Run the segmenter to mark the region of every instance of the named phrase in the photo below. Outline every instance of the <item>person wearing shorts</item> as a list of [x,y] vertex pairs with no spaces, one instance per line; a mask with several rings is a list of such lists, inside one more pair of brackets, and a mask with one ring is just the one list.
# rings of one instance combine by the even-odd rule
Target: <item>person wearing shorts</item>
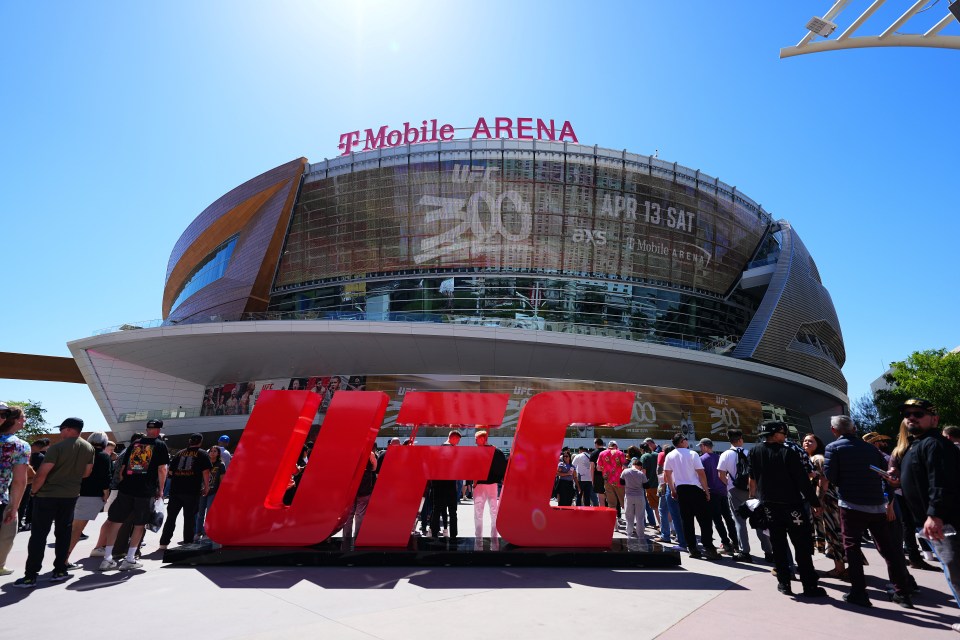
[[108,521],[116,523],[123,523],[130,517],[134,526],[144,526],[150,522],[153,510],[152,505],[154,498],[146,496],[134,496],[120,492],[108,511]]
[[[130,445],[125,451],[119,463],[121,467],[118,494],[108,513],[109,529],[105,538],[111,542],[105,547],[104,558],[99,568],[103,571],[114,569],[127,570],[143,567],[135,556],[152,513],[152,502],[159,497],[167,475],[167,466],[170,461],[169,449],[159,437],[163,422],[159,420],[149,420],[146,425],[146,437]],[[130,517],[134,527],[126,557],[118,564],[111,556],[121,524]]]
[[108,440],[105,432],[95,432],[88,435],[87,442],[93,446],[95,453],[92,473],[81,481],[80,494],[75,505],[68,558],[73,551],[85,527],[89,521],[94,520],[103,509],[109,493],[112,474],[112,463],[109,455],[104,451]]

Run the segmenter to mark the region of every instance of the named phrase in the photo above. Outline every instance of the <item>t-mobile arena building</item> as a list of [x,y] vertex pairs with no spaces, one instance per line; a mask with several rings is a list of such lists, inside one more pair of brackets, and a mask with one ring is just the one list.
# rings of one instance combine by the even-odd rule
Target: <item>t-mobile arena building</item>
[[[166,271],[161,321],[118,327],[68,345],[111,427],[122,439],[143,428],[147,418],[163,418],[168,435],[239,433],[264,389],[311,389],[324,396],[315,423],[319,425],[336,390],[384,390],[392,400],[378,443],[411,432],[395,418],[404,394],[412,390],[506,392],[511,398],[504,424],[491,430],[491,443],[509,448],[519,411],[530,396],[545,390],[628,390],[636,395],[633,420],[623,426],[570,425],[567,444],[591,444],[595,435],[632,443],[650,435],[662,441],[677,431],[723,439],[727,428],[740,427],[750,436],[762,419],[781,418],[799,431],[826,432],[830,415],[845,411],[844,346],[836,312],[812,258],[790,222],[775,219],[740,190],[695,170],[652,157],[580,144],[570,121],[498,116],[460,130],[434,119],[348,132],[340,137],[341,156],[314,164],[302,157],[270,170],[229,191],[198,214],[173,247]],[[441,443],[450,424],[419,429],[420,442]]]

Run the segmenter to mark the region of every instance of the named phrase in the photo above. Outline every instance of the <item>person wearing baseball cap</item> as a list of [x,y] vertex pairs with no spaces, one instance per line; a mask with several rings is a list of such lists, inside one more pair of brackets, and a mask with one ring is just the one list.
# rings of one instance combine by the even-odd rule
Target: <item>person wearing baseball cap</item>
[[787,540],[788,535],[794,547],[794,557],[798,568],[805,597],[823,597],[828,594],[819,584],[819,578],[813,566],[813,527],[803,503],[803,498],[810,504],[815,515],[820,515],[820,501],[804,469],[799,453],[784,444],[789,430],[785,422],[773,420],[765,422],[760,426],[759,435],[767,437],[764,444],[753,448],[750,453],[750,498],[759,497],[769,524],[768,528],[773,551],[779,591],[786,595],[793,595],[790,582],[792,574],[789,566],[790,552]]
[[616,507],[618,525],[626,527],[626,522],[622,517],[622,509],[624,501],[624,488],[619,482],[621,473],[626,465],[626,455],[618,449],[616,441],[610,440],[607,445],[607,449],[600,453],[597,460],[596,467],[602,474],[607,507]]
[[41,568],[49,530],[54,527],[55,543],[54,571],[49,580],[60,583],[70,578],[67,565],[74,511],[83,478],[92,474],[95,452],[94,447],[79,437],[84,425],[83,420],[72,417],[65,419],[59,426],[61,441],[51,446],[33,481],[31,492],[33,497],[33,518],[24,577],[14,582],[16,588],[34,588]]
[[230,437],[225,434],[219,437],[217,446],[220,450],[221,456],[221,460],[223,463],[226,470],[228,468],[232,458],[232,454],[227,450],[230,443]]
[[[901,405],[901,415],[907,423],[907,429],[914,439],[913,443],[904,455],[901,465],[901,487],[905,501],[916,522],[922,524],[918,531],[929,541],[942,565],[949,585],[956,599],[960,594],[960,541],[956,532],[960,524],[960,450],[942,435],[939,425],[939,416],[936,406],[928,400],[920,398],[910,398]],[[953,631],[960,632],[960,622],[952,624]]]
[[707,505],[710,516],[721,542],[724,552],[734,557],[739,543],[733,518],[731,515],[726,482],[720,479],[718,469],[720,454],[714,451],[714,443],[710,438],[704,437],[699,441],[698,446],[701,453],[700,457],[709,486],[711,498]]
[[[139,568],[143,566],[135,557],[144,534],[146,524],[152,519],[153,500],[160,497],[166,480],[170,455],[166,443],[160,438],[163,420],[151,419],[145,425],[146,436],[129,445],[118,462],[120,466],[120,480],[117,497],[109,508],[104,539],[111,541],[105,547],[104,558],[99,567],[100,571],[115,569],[126,570]],[[111,556],[121,524],[131,516],[134,526],[126,557],[118,564]]]

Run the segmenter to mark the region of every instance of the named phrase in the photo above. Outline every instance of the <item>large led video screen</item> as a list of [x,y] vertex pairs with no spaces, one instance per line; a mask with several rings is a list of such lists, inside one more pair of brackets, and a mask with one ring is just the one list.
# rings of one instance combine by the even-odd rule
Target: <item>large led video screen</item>
[[[413,426],[396,423],[403,397],[410,391],[507,393],[510,397],[502,425],[487,427],[492,437],[510,437],[514,436],[521,409],[534,394],[547,391],[630,391],[636,395],[631,423],[616,426],[570,425],[565,436],[570,438],[585,437],[621,438],[632,443],[647,437],[668,440],[678,431],[685,433],[692,443],[703,436],[724,439],[727,428],[740,428],[751,438],[762,420],[762,410],[759,402],[743,398],[661,387],[594,382],[482,376],[394,375],[315,375],[301,377],[217,385],[206,388],[203,407],[213,406],[202,415],[226,415],[249,413],[263,390],[309,390],[322,395],[316,422],[321,425],[334,393],[340,390],[365,390],[386,392],[390,400],[379,437],[409,437],[415,434]],[[417,436],[444,437],[452,426],[423,426],[415,432]],[[475,429],[468,426],[458,426],[465,435],[472,436]],[[238,398],[238,410],[231,411],[231,401]]]
[[708,193],[666,171],[597,156],[538,152],[498,152],[485,160],[476,152],[465,158],[365,169],[304,184],[274,286],[410,272],[485,271],[542,274],[672,285],[722,295],[733,286],[766,231],[767,219],[739,201]]

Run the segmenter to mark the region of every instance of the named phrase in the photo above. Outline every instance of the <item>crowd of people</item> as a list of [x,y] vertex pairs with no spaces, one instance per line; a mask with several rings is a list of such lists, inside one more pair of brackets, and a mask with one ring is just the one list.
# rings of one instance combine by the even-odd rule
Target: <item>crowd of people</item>
[[[0,404],[0,500],[3,516],[0,532],[0,576],[14,573],[5,565],[17,532],[29,532],[28,553],[23,576],[12,583],[15,588],[33,588],[37,583],[50,531],[54,532],[54,562],[50,582],[67,581],[80,566],[69,559],[89,522],[105,511],[107,515],[90,556],[102,558],[99,571],[141,569],[139,558],[146,527],[156,525],[166,512],[159,548],[164,550],[172,539],[178,516],[183,515],[184,544],[204,538],[204,519],[230,461],[229,436],[222,436],[216,445],[202,450],[202,435],[193,433],[184,449],[172,456],[161,433],[163,421],[148,420],[144,433],[135,433],[127,447],[111,442],[103,432],[92,432],[82,439],[83,420],[69,417],[58,426],[62,438],[55,444],[42,437],[29,444],[16,436],[26,420],[22,408]],[[167,498],[165,510],[160,496]]]
[[[930,401],[912,398],[904,403],[897,441],[873,432],[861,437],[849,416],[833,416],[829,445],[810,432],[800,443],[790,440],[787,424],[774,420],[761,424],[758,445],[746,450],[742,430],[727,430],[729,446],[719,454],[710,438],[701,438],[694,449],[684,432],[679,431],[665,447],[650,438],[621,452],[617,442],[596,438],[594,449],[564,450],[559,455],[553,496],[560,507],[608,507],[616,509],[616,529],[626,536],[678,547],[695,559],[720,560],[725,553],[737,562],[754,562],[749,529],[755,528],[765,562],[772,563],[778,591],[792,596],[795,570],[802,588],[801,597],[820,598],[828,594],[819,584],[821,576],[849,581],[845,602],[870,608],[861,545],[868,538],[886,563],[891,601],[908,609],[918,588],[910,570],[943,570],[952,593],[957,597],[960,555],[955,528],[960,524],[960,428],[939,428],[939,415]],[[77,567],[69,559],[86,525],[102,511],[108,513],[91,556],[102,557],[100,571],[139,569],[139,553],[146,526],[156,524],[161,494],[168,499],[158,548],[165,549],[172,541],[178,517],[183,516],[183,544],[203,539],[204,519],[230,462],[229,437],[204,450],[202,435],[192,434],[186,447],[172,456],[161,434],[162,420],[150,420],[125,449],[97,431],[82,439],[83,420],[69,417],[59,425],[61,440],[55,444],[40,438],[29,444],[15,436],[26,420],[22,408],[0,404],[0,500],[3,516],[0,532],[0,576],[13,573],[4,565],[17,530],[30,532],[24,575],[12,584],[24,588],[35,587],[51,527],[55,537],[53,582],[66,580]],[[457,505],[466,494],[473,498],[475,539],[482,539],[485,511],[490,519],[490,540],[498,542],[496,523],[500,489],[508,465],[505,454],[488,443],[486,431],[475,432],[476,445],[494,449],[488,477],[470,481],[437,480],[429,481],[415,534],[458,537]],[[359,531],[380,468],[391,447],[405,445],[396,437],[384,451],[372,453],[342,534],[346,544]],[[815,550],[834,560],[834,568],[821,575],[812,566]],[[306,447],[290,484],[290,500],[311,450]],[[443,446],[458,446],[462,435],[454,429]]]

